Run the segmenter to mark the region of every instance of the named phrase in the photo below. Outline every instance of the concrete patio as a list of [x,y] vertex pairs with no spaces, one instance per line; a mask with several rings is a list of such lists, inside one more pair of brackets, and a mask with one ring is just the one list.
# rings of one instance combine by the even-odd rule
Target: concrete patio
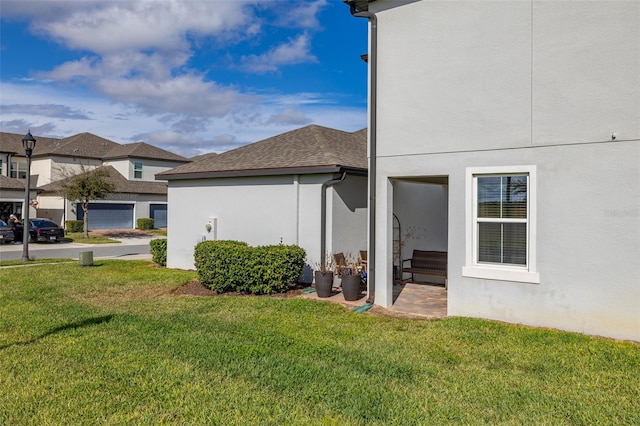
[[[377,306],[371,307],[371,312],[387,315],[405,317],[432,319],[447,318],[447,291],[442,285],[425,283],[408,283],[398,284],[394,285],[393,292],[394,303],[392,307],[388,308],[384,308]],[[353,309],[361,306],[366,303],[366,296],[364,293],[358,301],[345,301],[340,289],[335,289],[329,298],[319,298],[315,292],[305,294],[301,297],[340,304],[349,309]]]

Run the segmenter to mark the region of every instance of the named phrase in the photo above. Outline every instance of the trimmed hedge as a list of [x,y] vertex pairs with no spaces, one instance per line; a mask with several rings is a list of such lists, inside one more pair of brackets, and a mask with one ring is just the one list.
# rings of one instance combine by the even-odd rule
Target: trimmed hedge
[[194,253],[196,270],[201,284],[219,293],[230,292],[235,292],[255,294],[272,294],[286,291],[291,284],[297,283],[302,274],[306,256],[304,249],[295,245],[279,245],[252,247],[243,242],[223,240],[221,241],[205,241],[196,245]]
[[152,239],[150,242],[150,252],[152,255],[152,260],[157,264],[162,266],[166,266],[167,254],[167,239]]
[[136,228],[138,229],[145,230],[149,230],[153,229],[154,225],[154,219],[152,218],[138,218],[136,222]]
[[67,232],[83,232],[83,227],[84,225],[83,220],[69,220],[65,221],[65,227]]

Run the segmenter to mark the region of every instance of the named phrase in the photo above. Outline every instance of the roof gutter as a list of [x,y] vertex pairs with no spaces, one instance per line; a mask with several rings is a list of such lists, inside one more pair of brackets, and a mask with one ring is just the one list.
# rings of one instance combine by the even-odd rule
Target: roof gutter
[[354,0],[345,0],[349,5],[352,16],[360,18],[368,18],[370,25],[370,51],[368,57],[368,61],[370,73],[369,84],[369,92],[370,96],[369,103],[369,111],[370,115],[369,120],[369,176],[369,244],[368,267],[367,280],[369,297],[368,295],[367,303],[373,304],[375,299],[375,260],[376,234],[375,229],[376,223],[376,166],[377,104],[377,18],[375,14],[367,10],[359,10]]
[[210,178],[225,178],[265,176],[293,175],[300,174],[315,174],[340,173],[343,171],[347,171],[351,174],[355,175],[366,176],[368,172],[366,168],[335,165],[336,166],[316,166],[302,167],[263,169],[230,170],[216,171],[192,172],[177,173],[167,172],[159,173],[155,175],[156,180],[180,180]]
[[327,252],[326,247],[327,211],[326,207],[327,201],[327,188],[341,182],[346,178],[347,172],[348,171],[344,170],[339,178],[329,180],[322,183],[321,192],[321,224],[320,235],[321,233],[320,244],[321,258],[320,263],[323,271],[326,267],[326,256]]

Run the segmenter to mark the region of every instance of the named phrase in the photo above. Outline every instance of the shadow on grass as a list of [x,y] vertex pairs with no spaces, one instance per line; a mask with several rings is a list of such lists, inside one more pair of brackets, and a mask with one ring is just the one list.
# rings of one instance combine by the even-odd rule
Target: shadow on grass
[[2,350],[14,346],[23,346],[35,343],[40,340],[48,336],[62,332],[68,330],[72,330],[99,324],[106,323],[112,320],[113,315],[104,315],[106,316],[95,317],[72,323],[63,325],[52,329],[46,332],[39,336],[33,338],[27,341],[21,342],[10,343],[5,345],[0,346],[0,350]]

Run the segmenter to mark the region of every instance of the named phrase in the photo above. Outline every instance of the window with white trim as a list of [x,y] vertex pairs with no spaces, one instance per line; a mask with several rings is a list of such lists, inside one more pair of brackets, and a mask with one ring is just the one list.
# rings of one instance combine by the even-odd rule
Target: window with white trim
[[10,173],[9,175],[11,178],[26,179],[26,167],[27,169],[26,163],[16,162],[11,161],[13,162],[10,162]]
[[535,238],[536,234],[535,215],[535,166],[518,166],[517,167],[467,168],[467,250],[466,265],[463,269],[463,276],[513,281],[540,282],[536,269]]
[[143,175],[143,166],[142,162],[134,162],[134,178],[137,179],[142,179]]

